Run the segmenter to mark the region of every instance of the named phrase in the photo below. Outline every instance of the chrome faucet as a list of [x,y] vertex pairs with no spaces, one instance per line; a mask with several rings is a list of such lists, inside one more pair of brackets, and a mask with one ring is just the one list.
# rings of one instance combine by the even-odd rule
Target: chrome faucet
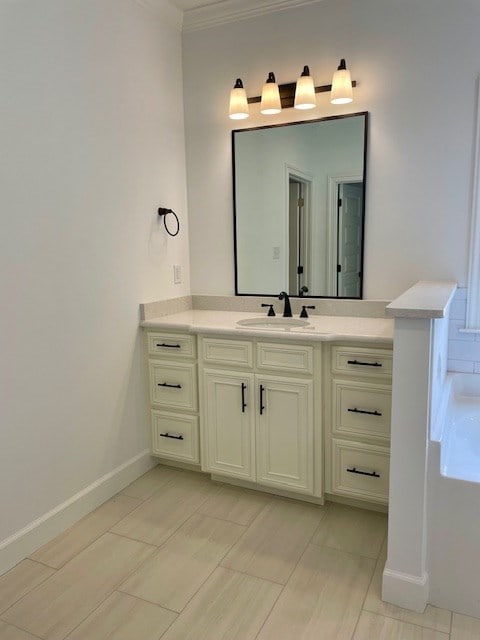
[[288,293],[284,291],[282,291],[279,295],[279,300],[284,300],[284,308],[283,317],[293,317]]

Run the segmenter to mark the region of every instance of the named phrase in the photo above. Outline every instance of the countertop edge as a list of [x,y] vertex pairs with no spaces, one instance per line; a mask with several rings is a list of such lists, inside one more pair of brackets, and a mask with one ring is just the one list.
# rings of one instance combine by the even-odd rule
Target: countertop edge
[[457,283],[453,282],[420,281],[413,286],[389,304],[386,308],[386,316],[392,318],[406,318],[433,319],[444,318],[447,314],[447,310],[457,288]]

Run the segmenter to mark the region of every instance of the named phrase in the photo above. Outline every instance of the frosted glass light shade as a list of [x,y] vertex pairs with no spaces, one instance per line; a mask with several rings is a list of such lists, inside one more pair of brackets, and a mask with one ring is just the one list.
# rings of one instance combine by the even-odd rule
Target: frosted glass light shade
[[332,81],[331,100],[331,104],[346,104],[353,101],[353,92],[350,72],[346,67],[345,59],[342,59],[336,72],[334,73]]
[[314,81],[310,74],[308,66],[305,66],[301,75],[297,80],[295,94],[294,108],[306,110],[311,109],[316,107],[316,99]]
[[230,93],[229,114],[229,118],[236,120],[241,120],[249,117],[249,110],[246,92],[243,86],[241,79],[237,79],[234,87]]
[[260,110],[262,114],[267,115],[277,114],[281,112],[281,104],[279,90],[273,72],[270,72],[266,82],[263,86],[261,98],[261,106]]

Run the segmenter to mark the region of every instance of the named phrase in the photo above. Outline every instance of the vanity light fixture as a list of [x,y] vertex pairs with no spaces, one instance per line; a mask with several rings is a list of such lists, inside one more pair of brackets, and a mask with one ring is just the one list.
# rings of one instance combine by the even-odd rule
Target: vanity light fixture
[[273,72],[270,72],[266,81],[262,88],[261,105],[260,112],[265,115],[272,115],[280,113],[282,108],[281,103],[279,89]]
[[340,63],[337,70],[334,74],[332,81],[331,98],[331,104],[346,104],[353,101],[352,83],[350,73],[346,67],[346,63],[345,59],[341,59]]
[[342,58],[338,67],[333,76],[331,85],[315,86],[308,66],[304,66],[303,72],[296,83],[277,85],[274,72],[270,72],[262,90],[262,96],[247,98],[241,78],[237,80],[230,94],[230,101],[229,118],[234,119],[244,119],[249,117],[248,105],[261,102],[260,110],[262,114],[269,115],[280,113],[282,109],[294,107],[298,109],[311,109],[316,107],[316,93],[331,92],[331,104],[346,104],[353,101],[353,93],[352,88],[356,86],[356,81],[352,81],[349,70],[347,69],[345,59]]
[[237,78],[234,86],[230,93],[229,116],[232,119],[239,120],[249,118],[249,110],[246,93],[241,79]]
[[305,65],[300,77],[297,80],[295,92],[294,108],[304,110],[311,109],[316,107],[316,102],[315,87],[313,78],[310,74],[309,67]]

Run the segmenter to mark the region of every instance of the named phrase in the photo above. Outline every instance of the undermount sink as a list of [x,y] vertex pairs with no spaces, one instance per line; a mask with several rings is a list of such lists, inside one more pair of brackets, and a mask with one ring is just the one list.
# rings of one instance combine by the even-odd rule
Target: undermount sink
[[280,329],[299,328],[309,326],[309,322],[305,320],[298,318],[270,317],[262,317],[245,319],[237,321],[238,326],[249,328],[255,328],[272,329],[276,328]]

